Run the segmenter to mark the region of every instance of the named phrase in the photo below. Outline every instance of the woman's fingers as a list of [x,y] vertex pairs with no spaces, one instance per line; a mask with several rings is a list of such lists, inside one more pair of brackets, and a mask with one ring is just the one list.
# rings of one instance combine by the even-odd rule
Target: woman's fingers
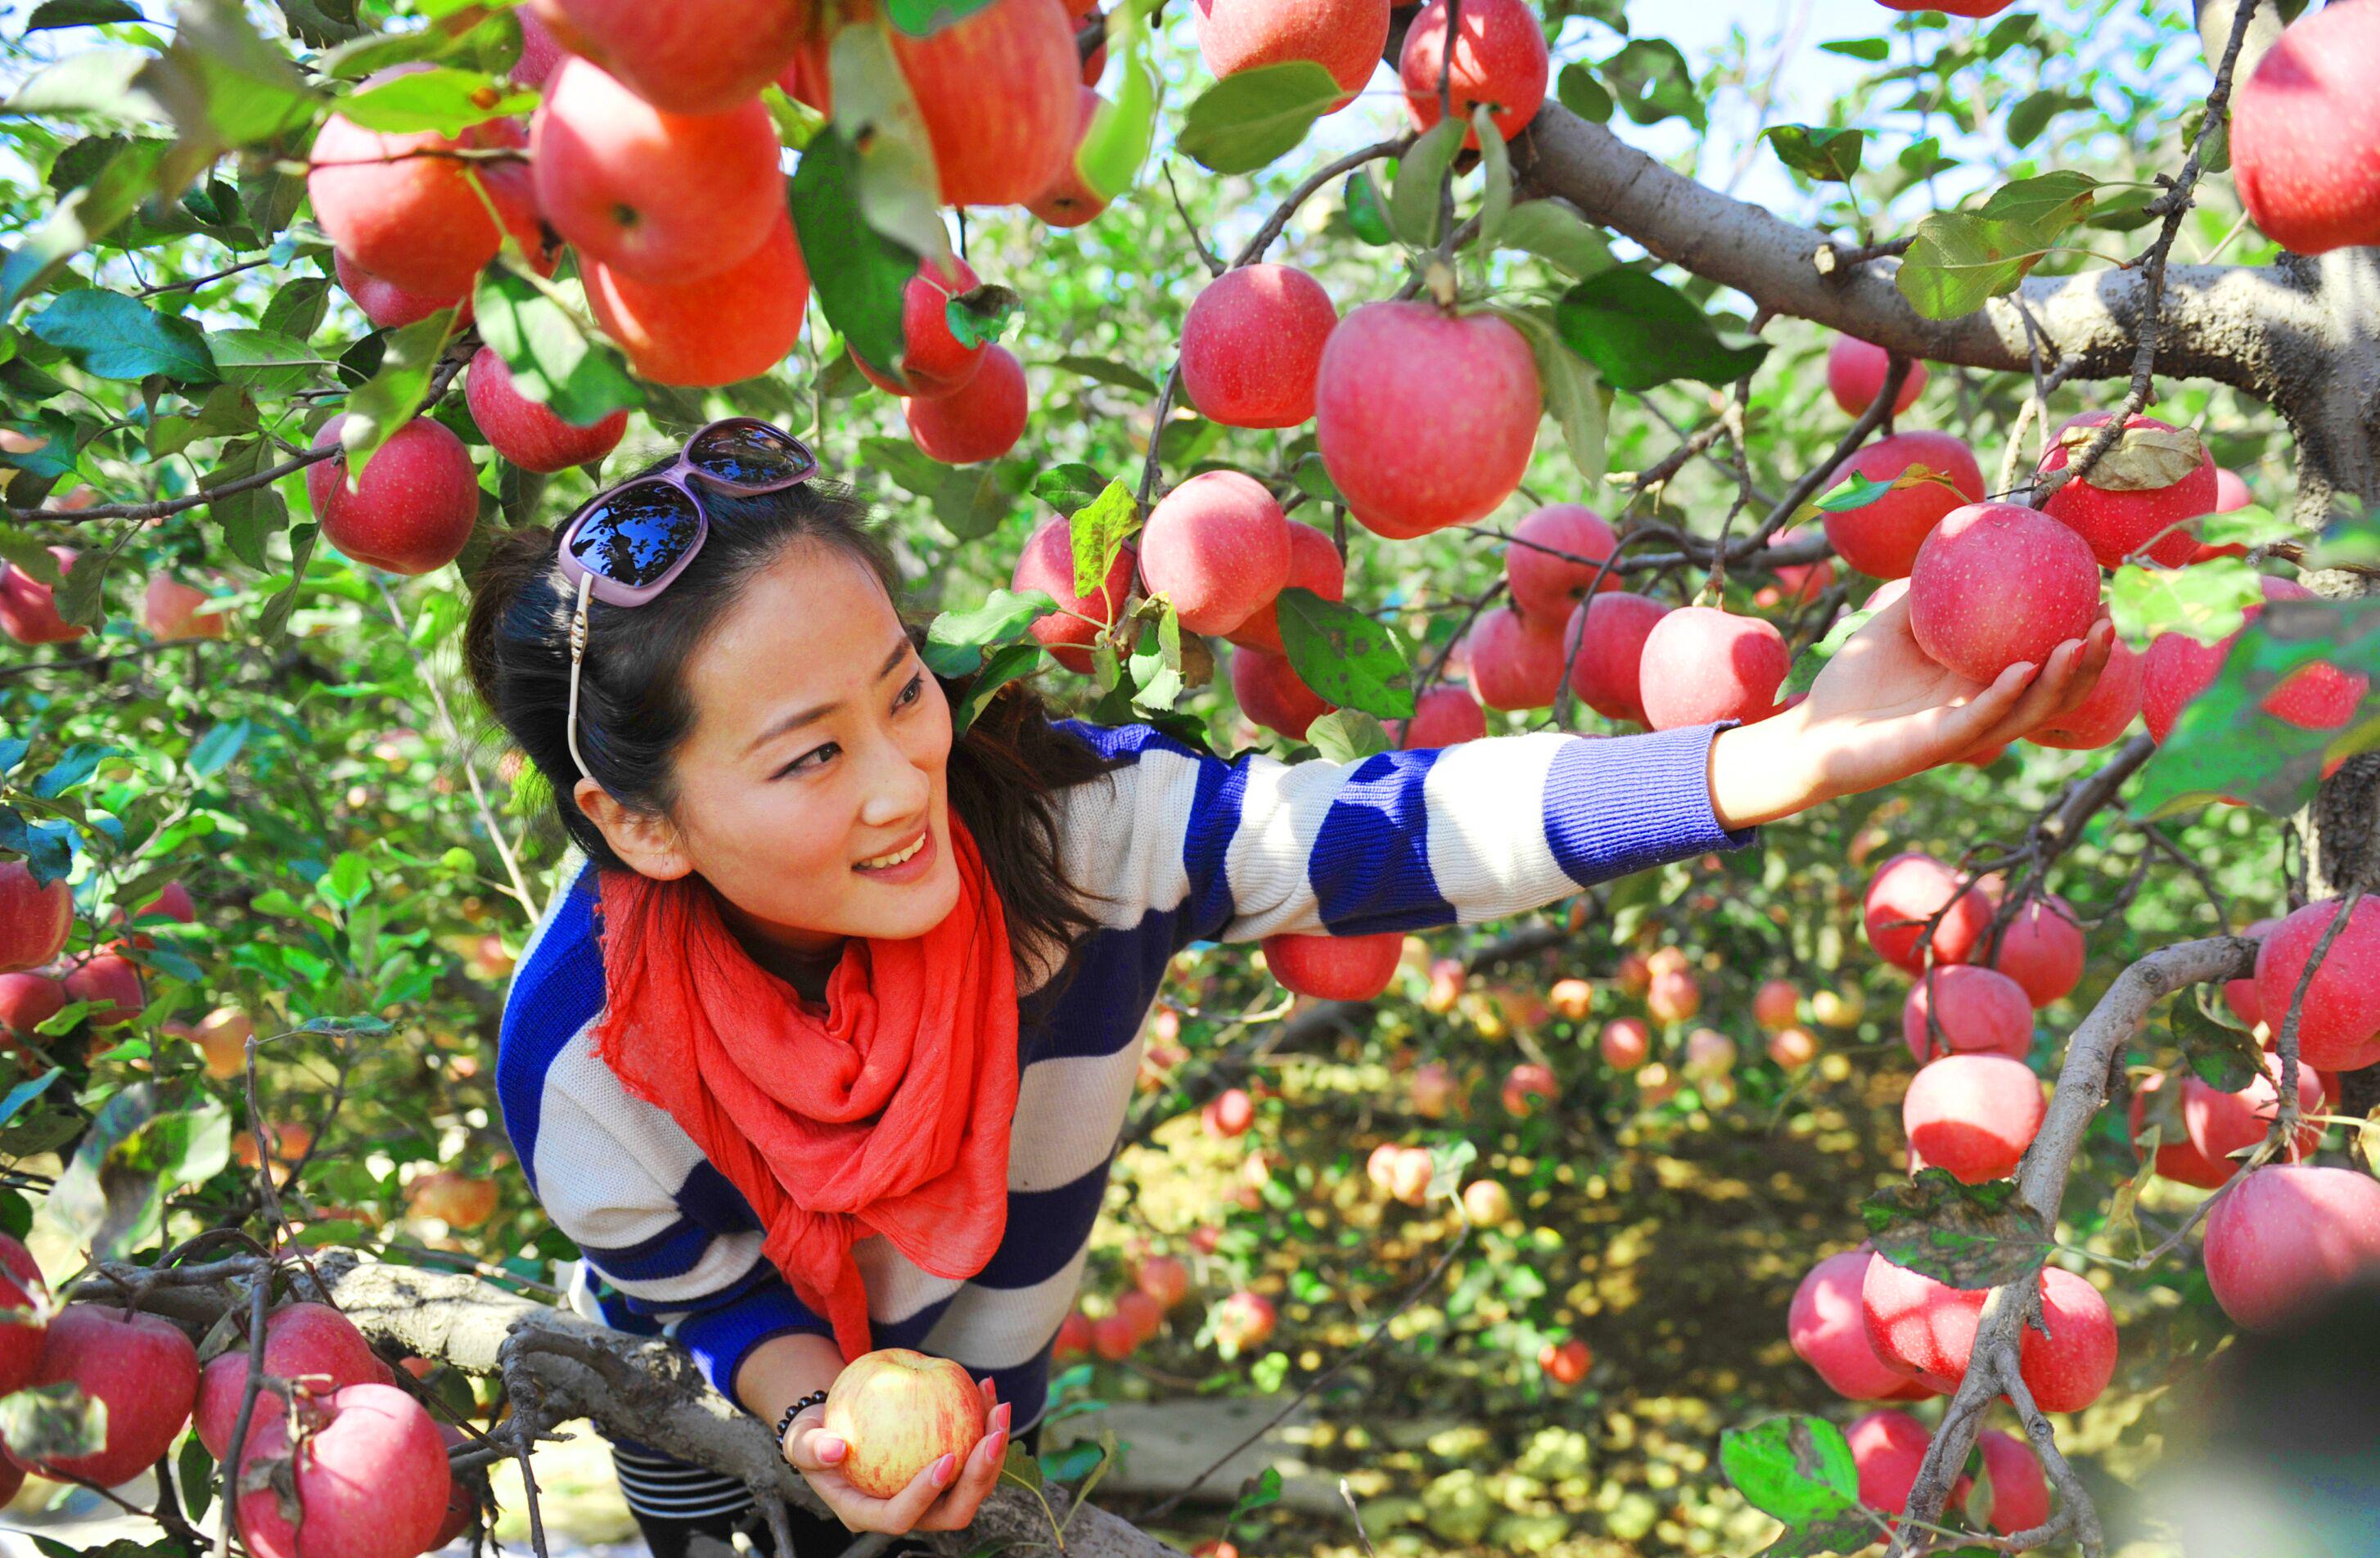
[[960,1530],[972,1522],[982,1501],[997,1485],[1005,1458],[1009,1441],[1007,1407],[1003,1405],[991,1413],[986,1434],[972,1452],[956,1481],[922,1517],[916,1528],[926,1530]]
[[806,1416],[796,1420],[783,1447],[784,1457],[795,1469],[808,1473],[827,1471],[840,1466],[848,1454],[848,1445],[840,1438],[824,1431],[819,1419]]

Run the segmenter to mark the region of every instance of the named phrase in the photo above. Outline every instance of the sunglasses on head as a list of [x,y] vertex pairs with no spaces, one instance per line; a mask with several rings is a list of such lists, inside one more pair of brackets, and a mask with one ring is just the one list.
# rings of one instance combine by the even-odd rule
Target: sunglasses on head
[[572,661],[568,724],[569,747],[582,775],[589,773],[576,740],[578,685],[591,599],[620,608],[637,608],[655,598],[684,572],[707,539],[711,525],[703,493],[751,498],[796,487],[817,474],[817,460],[805,444],[773,426],[755,418],[738,417],[710,423],[690,437],[673,464],[602,490],[579,510],[563,533],[557,562],[577,599],[570,630]]

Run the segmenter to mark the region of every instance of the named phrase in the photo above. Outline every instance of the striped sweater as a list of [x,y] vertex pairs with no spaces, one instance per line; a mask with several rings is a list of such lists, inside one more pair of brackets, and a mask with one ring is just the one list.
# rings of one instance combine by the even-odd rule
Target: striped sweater
[[[1345,765],[1208,756],[1148,727],[1069,726],[1119,766],[1059,797],[1061,846],[1071,879],[1092,894],[1097,924],[1074,947],[1075,977],[1020,989],[1021,1080],[1012,1134],[1006,1237],[987,1266],[965,1281],[927,1274],[876,1235],[856,1244],[877,1346],[920,1348],[993,1376],[1020,1431],[1038,1420],[1055,1334],[1073,1303],[1140,1061],[1140,1033],[1172,955],[1196,941],[1250,941],[1279,933],[1363,935],[1491,920],[1560,900],[1588,884],[1751,839],[1718,826],[1706,779],[1711,727],[1604,740],[1548,733],[1473,742],[1446,751],[1387,753]],[[517,967],[502,1025],[497,1079],[504,1120],[534,1193],[583,1255],[582,1283],[601,1318],[620,1330],[674,1337],[732,1401],[737,1368],[762,1341],[792,1332],[831,1333],[762,1256],[760,1226],[749,1205],[662,1110],[629,1096],[591,1048],[604,988],[592,867],[578,866],[537,928]]]

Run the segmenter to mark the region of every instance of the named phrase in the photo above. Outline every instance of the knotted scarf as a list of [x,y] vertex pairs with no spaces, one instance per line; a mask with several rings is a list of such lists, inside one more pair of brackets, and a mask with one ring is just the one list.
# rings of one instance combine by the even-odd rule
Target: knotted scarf
[[667,883],[613,869],[600,875],[607,1007],[596,1031],[595,1051],[632,1094],[662,1108],[751,1204],[765,1229],[764,1250],[803,1302],[829,1320],[846,1362],[871,1349],[867,1295],[851,1250],[856,1240],[879,1232],[919,1268],[942,1278],[970,1278],[987,1263],[1004,1236],[1011,1125],[1018,1090],[1018,1012],[1005,915],[971,836],[953,814],[947,829],[959,869],[960,898],[948,917],[920,937],[894,942],[851,937],[829,979],[822,1013],[752,960],[724,923],[714,890],[696,877]]

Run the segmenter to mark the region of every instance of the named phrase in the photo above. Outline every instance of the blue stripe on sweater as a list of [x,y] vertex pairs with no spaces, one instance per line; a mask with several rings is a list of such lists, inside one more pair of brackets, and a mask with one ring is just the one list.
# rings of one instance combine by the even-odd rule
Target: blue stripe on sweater
[[1424,786],[1439,753],[1426,751],[1382,753],[1364,760],[1331,802],[1309,856],[1308,874],[1322,921],[1337,936],[1415,929],[1447,924],[1458,916],[1440,894],[1429,863],[1428,820]]
[[682,1217],[660,1233],[626,1247],[601,1247],[582,1243],[579,1251],[602,1272],[623,1282],[655,1282],[683,1275],[696,1267],[716,1237],[715,1233]]
[[1712,819],[1707,778],[1712,728],[1701,725],[1629,738],[1623,749],[1618,742],[1583,741],[1563,745],[1548,775],[1544,810],[1547,842],[1564,872],[1582,886],[1591,886],[1703,851],[1739,848],[1756,837],[1754,829],[1727,832]]
[[534,1163],[545,1080],[553,1059],[584,1025],[601,1011],[603,999],[603,972],[593,927],[595,900],[591,871],[582,873],[560,905],[529,960],[520,969],[508,994],[500,1028],[496,1079],[500,1106],[516,1160],[536,1193]]

